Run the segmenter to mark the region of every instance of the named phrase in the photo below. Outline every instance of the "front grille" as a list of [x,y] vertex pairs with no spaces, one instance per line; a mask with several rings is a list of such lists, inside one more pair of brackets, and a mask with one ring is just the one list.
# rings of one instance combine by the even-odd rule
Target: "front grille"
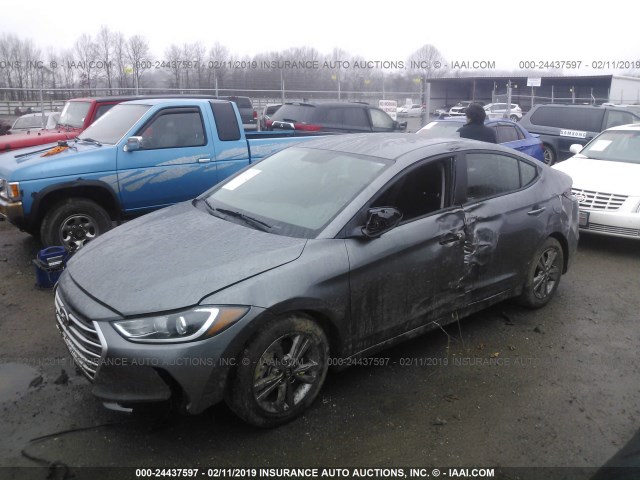
[[71,312],[68,307],[64,305],[57,290],[55,296],[56,322],[58,328],[69,351],[75,362],[84,374],[91,380],[94,378],[99,365],[102,353],[102,346],[99,335],[92,322],[85,320],[76,314]]
[[636,229],[612,226],[593,223],[589,223],[587,230],[598,232],[607,233],[632,237],[640,237],[640,230]]
[[606,193],[572,188],[572,194],[578,198],[580,207],[598,210],[606,210],[610,211],[619,209],[628,197],[624,195]]

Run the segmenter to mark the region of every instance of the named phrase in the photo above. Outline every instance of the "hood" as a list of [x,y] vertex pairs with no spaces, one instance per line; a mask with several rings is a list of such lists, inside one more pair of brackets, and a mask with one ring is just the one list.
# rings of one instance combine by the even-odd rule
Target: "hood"
[[259,231],[215,217],[193,206],[191,202],[185,202],[145,216],[114,229],[90,243],[73,256],[68,265],[67,271],[76,284],[93,298],[124,316],[128,316],[175,310],[198,304],[202,298],[243,280],[297,259],[301,254],[306,243],[305,239],[280,236]]
[[108,145],[97,146],[89,143],[69,141],[69,147],[52,155],[42,156],[55,148],[58,144],[41,145],[37,147],[0,154],[0,177],[12,181],[20,181],[72,175],[72,176],[113,170],[115,169],[116,157],[115,152],[116,146]]
[[59,128],[52,130],[32,130],[27,133],[16,133],[0,137],[0,152],[2,152],[52,143],[62,140],[74,139],[81,131],[80,129]]
[[561,162],[553,167],[571,176],[573,180],[573,188],[613,194],[632,196],[640,196],[640,184],[638,180],[640,176],[640,164],[589,159],[590,158],[575,156],[565,161]]

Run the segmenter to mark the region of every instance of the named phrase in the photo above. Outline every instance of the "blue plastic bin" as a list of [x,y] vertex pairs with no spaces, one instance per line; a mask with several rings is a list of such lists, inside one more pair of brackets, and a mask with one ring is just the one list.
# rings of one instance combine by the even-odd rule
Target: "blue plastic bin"
[[36,286],[43,288],[50,288],[54,286],[65,267],[69,254],[65,247],[59,246],[54,246],[43,249],[39,252],[34,262],[36,269]]

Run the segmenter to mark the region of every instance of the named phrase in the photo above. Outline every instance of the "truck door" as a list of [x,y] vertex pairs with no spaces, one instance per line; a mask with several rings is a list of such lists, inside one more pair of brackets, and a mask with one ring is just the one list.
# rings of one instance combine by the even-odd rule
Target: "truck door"
[[217,175],[215,162],[214,139],[201,109],[196,106],[167,107],[157,111],[134,135],[142,137],[141,150],[124,151],[125,138],[119,147],[117,160],[118,178],[121,200],[125,211],[130,212],[158,208],[193,198],[217,183]]

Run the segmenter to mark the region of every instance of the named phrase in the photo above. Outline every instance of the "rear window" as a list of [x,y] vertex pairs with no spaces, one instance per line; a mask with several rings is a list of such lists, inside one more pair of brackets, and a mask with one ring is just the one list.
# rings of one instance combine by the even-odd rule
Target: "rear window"
[[566,129],[595,132],[601,131],[604,110],[596,108],[554,107],[541,107],[534,112],[530,118],[530,122],[535,125],[561,128]]
[[305,122],[308,123],[312,122],[316,107],[305,105],[284,105],[277,110],[272,117],[272,120],[277,121]]

